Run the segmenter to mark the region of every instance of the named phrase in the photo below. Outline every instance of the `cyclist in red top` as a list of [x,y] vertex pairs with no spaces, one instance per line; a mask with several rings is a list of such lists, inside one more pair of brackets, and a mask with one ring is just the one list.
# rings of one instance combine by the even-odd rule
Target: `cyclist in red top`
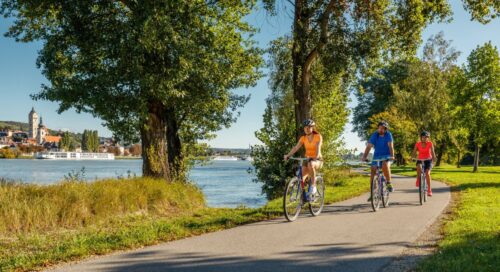
[[432,192],[430,184],[431,180],[430,172],[433,164],[432,164],[436,159],[436,155],[435,155],[433,143],[429,139],[430,133],[424,130],[420,135],[420,141],[416,143],[412,154],[412,158],[415,158],[417,152],[418,152],[417,165],[416,163],[417,171],[417,181],[416,185],[419,186],[420,179],[420,175],[422,170],[422,163],[425,163],[427,185],[428,189],[427,195],[432,197]]

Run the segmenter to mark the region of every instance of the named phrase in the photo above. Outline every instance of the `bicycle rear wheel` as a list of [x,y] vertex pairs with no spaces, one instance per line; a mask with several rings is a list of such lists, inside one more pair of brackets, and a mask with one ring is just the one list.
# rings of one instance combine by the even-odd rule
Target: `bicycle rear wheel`
[[379,179],[379,175],[375,175],[371,183],[371,203],[373,211],[377,211],[379,209],[380,205],[380,196]]
[[302,203],[302,190],[299,179],[295,177],[288,182],[284,193],[283,202],[283,208],[286,219],[290,222],[296,220],[300,212]]
[[316,177],[316,185],[317,191],[315,195],[310,197],[312,197],[312,199],[309,203],[309,207],[310,213],[314,216],[318,216],[321,212],[324,206],[325,190],[325,186],[324,181],[322,177]]
[[420,176],[419,193],[419,197],[420,205],[423,205],[424,201],[425,193],[424,185],[426,181],[425,178],[425,174],[422,173]]

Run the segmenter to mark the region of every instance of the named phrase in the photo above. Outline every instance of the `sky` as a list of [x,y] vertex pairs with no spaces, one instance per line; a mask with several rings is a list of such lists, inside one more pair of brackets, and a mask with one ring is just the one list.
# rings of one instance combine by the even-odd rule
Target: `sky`
[[[73,109],[60,114],[56,112],[58,107],[57,103],[42,101],[33,101],[29,95],[39,92],[41,83],[48,83],[36,65],[37,55],[43,44],[39,42],[29,43],[16,43],[12,38],[7,38],[2,35],[0,39],[0,121],[28,121],[28,114],[32,106],[41,115],[47,127],[55,130],[59,129],[80,132],[86,129],[97,129],[102,137],[113,135],[102,123],[100,119],[85,113],[77,114]],[[490,41],[500,49],[500,19],[498,18],[486,25],[481,24],[470,20],[470,16],[462,7],[461,1],[451,0],[454,15],[451,23],[432,24],[425,29],[421,41],[425,41],[431,36],[443,31],[447,40],[452,40],[452,46],[462,53],[458,60],[459,64],[464,63],[470,52],[478,46]],[[236,148],[245,148],[260,142],[255,138],[254,132],[262,127],[262,117],[265,107],[265,100],[270,92],[267,83],[268,78],[265,76],[259,80],[255,87],[234,90],[235,93],[251,95],[249,102],[240,110],[241,114],[237,121],[229,128],[216,132],[217,137],[208,143],[213,147]],[[270,17],[264,10],[260,9],[254,12],[246,20],[260,30],[254,37],[260,47],[264,48],[274,39],[290,33],[293,11],[282,6],[280,15],[276,17]],[[352,131],[352,126],[349,122],[344,129],[343,137],[348,149],[356,148],[361,151],[365,145]],[[5,33],[13,20],[0,18],[0,33]],[[348,106],[352,109],[356,104],[355,96],[351,95],[351,100]]]

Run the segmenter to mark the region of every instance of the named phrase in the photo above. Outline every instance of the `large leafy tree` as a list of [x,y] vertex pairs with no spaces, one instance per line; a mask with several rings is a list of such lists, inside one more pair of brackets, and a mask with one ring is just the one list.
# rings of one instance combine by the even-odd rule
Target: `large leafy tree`
[[[297,126],[306,118],[313,116],[311,87],[314,63],[319,62],[328,70],[333,70],[337,67],[342,66],[366,75],[382,59],[405,55],[413,55],[420,41],[421,32],[427,24],[436,20],[445,20],[450,13],[449,5],[446,0],[430,1],[371,1],[345,0],[341,1],[333,0],[297,0],[289,2],[294,11],[294,16],[292,30],[293,34],[292,57],[294,103],[295,107],[295,121]],[[274,13],[279,12],[278,0],[264,0],[267,9]],[[296,135],[301,135],[298,129]]]
[[254,84],[260,75],[256,68],[261,64],[261,56],[250,38],[254,30],[241,19],[250,12],[254,4],[254,0],[234,1],[179,0],[135,1],[113,1],[91,0],[74,1],[60,0],[43,1],[31,0],[2,0],[0,14],[17,18],[6,35],[23,42],[42,40],[44,44],[37,62],[49,82],[34,98],[60,102],[59,113],[74,107],[79,112],[89,112],[102,119],[113,132],[129,141],[140,139],[142,144],[143,175],[170,179],[183,173],[183,144],[189,145],[234,121],[234,111],[247,101],[247,97],[235,95],[230,90]]
[[498,99],[500,92],[500,56],[497,48],[489,42],[472,51],[468,57],[466,65],[461,69],[457,70],[451,82],[453,101],[456,108],[458,118],[466,125],[472,137],[474,145],[474,172],[478,171],[480,149],[486,142],[490,141],[496,144],[500,141],[500,103]]
[[362,80],[356,86],[356,90],[355,94],[358,102],[353,111],[353,131],[357,132],[358,136],[363,139],[367,139],[372,132],[372,126],[373,124],[370,118],[383,112],[390,111],[394,101],[394,89],[397,84],[408,77],[408,73],[409,61],[396,61],[380,69],[370,77]]
[[[294,112],[294,105],[292,60],[290,52],[292,48],[292,43],[290,37],[283,37],[272,42],[269,51],[270,59],[269,63],[270,73],[269,84],[271,88],[271,95],[266,99],[267,106],[263,118],[264,127],[256,132],[256,136],[264,144],[253,146],[252,153],[257,173],[258,181],[263,183],[263,192],[271,199],[279,195],[284,187],[285,178],[293,176],[293,161],[283,162],[283,157],[296,143],[296,128]],[[341,148],[341,142],[339,138],[347,121],[348,111],[346,107],[347,101],[347,88],[345,72],[327,70],[320,62],[313,65],[314,75],[311,80],[312,91],[311,98],[311,103],[314,109],[314,119],[317,124],[317,128],[323,137],[323,145],[322,152],[328,167],[338,161]]]

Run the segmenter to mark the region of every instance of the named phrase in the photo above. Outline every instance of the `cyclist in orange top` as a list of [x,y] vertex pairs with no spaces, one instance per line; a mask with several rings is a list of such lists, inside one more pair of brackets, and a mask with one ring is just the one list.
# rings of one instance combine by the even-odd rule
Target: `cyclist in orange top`
[[305,135],[301,137],[296,145],[288,154],[284,155],[284,159],[286,160],[299,150],[303,145],[306,152],[305,157],[309,159],[307,165],[302,168],[304,180],[307,176],[311,176],[311,185],[313,185],[309,187],[309,194],[313,195],[317,193],[316,184],[316,170],[320,169],[323,163],[321,151],[322,141],[322,136],[314,129],[315,125],[315,121],[308,119],[303,122],[304,130]]
[[428,196],[432,196],[432,192],[430,184],[431,180],[430,172],[432,167],[432,162],[435,162],[436,158],[433,143],[429,139],[430,133],[424,130],[420,135],[420,141],[416,143],[412,154],[412,158],[415,158],[417,152],[418,152],[417,165],[416,163],[417,171],[417,181],[416,185],[419,186],[421,172],[422,170],[422,163],[424,163],[426,171],[425,171],[427,183],[428,193],[427,191]]

